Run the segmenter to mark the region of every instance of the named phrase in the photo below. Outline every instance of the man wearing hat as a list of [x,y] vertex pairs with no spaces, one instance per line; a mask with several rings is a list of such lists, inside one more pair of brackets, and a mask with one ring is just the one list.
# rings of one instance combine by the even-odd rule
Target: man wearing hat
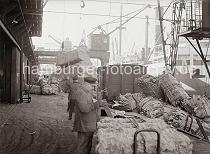
[[[74,83],[71,86],[71,93],[69,99],[70,104],[70,108],[74,109],[75,115],[75,119],[73,129],[73,131],[77,132],[78,134],[77,154],[89,154],[91,150],[92,144],[92,139],[93,135],[96,130],[96,124],[98,120],[97,110],[99,106],[98,102],[93,100],[93,89],[91,85],[95,83],[97,79],[93,77],[89,76],[84,76],[86,77],[82,77],[83,81],[83,83],[80,77],[78,80],[74,79]],[[71,113],[69,113],[69,119],[71,119],[71,116],[73,111],[71,109]]]

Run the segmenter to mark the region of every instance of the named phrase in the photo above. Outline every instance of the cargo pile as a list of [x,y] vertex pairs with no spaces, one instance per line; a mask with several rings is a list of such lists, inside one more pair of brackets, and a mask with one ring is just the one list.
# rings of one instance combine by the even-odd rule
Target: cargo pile
[[137,80],[137,85],[142,89],[143,93],[147,96],[151,96],[158,99],[164,99],[164,96],[162,91],[159,85],[158,84],[158,78],[156,77],[154,77],[150,75],[145,74],[147,75],[144,75],[141,77],[135,80]]
[[[92,153],[97,154],[133,154],[133,150],[134,134],[138,129],[153,129],[157,130],[160,134],[160,146],[161,154],[191,154],[193,146],[191,141],[188,137],[177,131],[173,128],[166,124],[163,120],[159,119],[147,119],[146,122],[138,122],[138,118],[136,121],[138,128],[134,127],[133,123],[128,119],[124,119],[104,118],[98,124],[98,130],[93,139]],[[138,135],[137,140],[137,153],[145,153],[152,154],[156,153],[157,143],[157,137],[156,133],[150,132],[146,132]]]
[[[164,74],[157,77],[153,77],[149,75],[145,75],[136,80],[141,81],[136,83],[142,88],[142,93],[130,94],[135,101],[138,113],[143,114],[149,118],[161,118],[165,120],[168,124],[172,125],[177,128],[184,128],[183,125],[188,125],[190,122],[190,128],[193,134],[198,127],[194,116],[198,117],[201,121],[204,126],[205,131],[210,132],[210,128],[205,121],[209,121],[209,120],[210,114],[210,100],[203,96],[199,96],[195,95],[191,97],[187,94],[179,82],[170,74]],[[146,85],[150,82],[153,86],[149,88],[155,87],[155,90],[148,90],[148,86],[143,86],[139,83],[145,83],[142,85]],[[127,101],[127,104],[134,104],[133,101]],[[121,95],[118,97],[122,98],[126,97],[127,93],[126,95]],[[161,95],[160,91],[164,92]],[[189,126],[184,126],[187,127]]]
[[56,79],[50,80],[47,78],[42,78],[41,80],[40,78],[40,83],[41,91],[42,95],[54,95],[58,94],[59,90],[59,84],[57,80]]
[[[191,97],[187,94],[179,82],[170,74],[164,74],[157,77],[154,77],[149,75],[145,75],[137,79],[137,85],[141,88],[141,92],[137,93],[121,95],[115,100],[115,104],[110,107],[116,110],[126,111],[131,111],[138,115],[146,118],[144,122],[140,122],[136,119],[134,123],[127,117],[113,118],[106,118],[98,122],[98,130],[95,135],[94,140],[94,145],[93,149],[96,154],[107,154],[115,153],[120,154],[124,153],[128,154],[133,152],[132,149],[134,134],[137,129],[143,130],[144,129],[155,129],[161,134],[161,153],[173,154],[176,153],[192,153],[192,145],[190,139],[184,134],[175,130],[178,128],[187,131],[192,134],[198,136],[203,137],[203,136],[195,118],[199,119],[207,135],[210,139],[210,100],[203,96],[199,96],[195,95]],[[155,153],[156,141],[155,133],[141,133],[139,140],[138,152],[145,152],[142,147],[146,148],[146,153]],[[142,144],[146,142],[146,145]]]
[[180,104],[181,103],[190,98],[188,94],[186,93],[184,89],[178,81],[170,74],[163,74],[158,77],[159,79],[158,84],[159,86],[163,91],[165,95],[168,99],[170,103],[174,106],[179,106]]
[[59,84],[57,80],[55,79],[52,80],[47,78],[44,78],[40,79],[38,83],[36,84],[38,85],[32,85],[32,86],[30,89],[28,85],[25,87],[29,90],[30,90],[31,95],[32,94],[41,95],[57,95],[60,91]]

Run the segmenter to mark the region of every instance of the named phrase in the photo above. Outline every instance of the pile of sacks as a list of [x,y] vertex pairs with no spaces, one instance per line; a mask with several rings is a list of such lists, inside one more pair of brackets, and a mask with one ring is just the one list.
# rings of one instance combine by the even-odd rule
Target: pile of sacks
[[[135,126],[130,119],[126,118],[125,119],[121,118],[108,118],[108,117],[101,120],[97,125],[98,129],[93,138],[92,154],[133,154],[134,134],[137,130],[152,129],[157,130],[160,134],[160,148],[161,154],[192,154],[193,145],[190,139],[186,136],[179,132],[175,129],[168,125],[161,119],[148,119],[144,122],[140,121],[137,119],[135,120],[136,124]],[[140,133],[137,137],[137,153],[143,153],[152,154],[156,153],[157,143],[157,137],[156,133],[152,132],[146,132]]]
[[44,95],[54,95],[58,94],[60,90],[59,88],[59,84],[57,80],[55,79],[51,80],[53,79],[43,78],[41,79],[40,80],[41,94]]
[[[196,135],[200,135],[199,128],[197,124],[195,116],[201,121],[205,131],[210,135],[210,101],[208,98],[201,96],[196,96],[190,97],[185,91],[179,82],[170,74],[164,74],[160,76],[155,77],[148,75],[143,76],[137,80],[137,84],[142,88],[142,92],[133,94],[120,95],[116,102],[122,106],[124,111],[136,111],[140,114],[142,114],[150,118],[158,118],[162,119],[167,123],[177,128],[188,130],[192,133]],[[113,108],[118,110],[119,108]]]

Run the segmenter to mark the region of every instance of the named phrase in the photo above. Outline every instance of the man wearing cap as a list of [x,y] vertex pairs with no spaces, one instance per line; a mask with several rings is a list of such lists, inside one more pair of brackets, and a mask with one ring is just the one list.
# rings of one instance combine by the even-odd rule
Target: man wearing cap
[[[96,82],[96,81],[97,80],[92,77],[84,77],[84,82],[79,81],[75,80],[71,87],[71,93],[69,97],[70,103],[70,108],[74,109],[75,115],[75,117],[73,131],[77,132],[78,134],[77,154],[89,154],[91,150],[92,144],[92,139],[93,135],[96,130],[96,124],[98,120],[97,110],[99,106],[98,102],[93,100],[93,96],[92,94],[93,88],[92,84]],[[72,116],[71,116],[73,111],[71,109],[71,114],[69,111],[69,118],[70,120]]]

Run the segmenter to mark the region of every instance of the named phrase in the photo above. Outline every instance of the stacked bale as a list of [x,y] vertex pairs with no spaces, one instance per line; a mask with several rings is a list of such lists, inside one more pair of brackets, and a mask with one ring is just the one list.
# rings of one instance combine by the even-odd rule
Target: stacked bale
[[137,107],[140,102],[141,104],[141,101],[146,97],[143,93],[139,92],[141,93],[136,93],[132,94],[133,97],[137,104]]
[[[156,118],[161,119],[166,122],[169,126],[173,126],[175,128],[179,128],[188,131],[193,134],[203,137],[200,130],[196,120],[194,116],[199,117],[204,129],[207,133],[210,133],[210,102],[208,98],[199,96],[194,96],[190,98],[181,85],[171,74],[164,74],[156,78],[149,75],[146,75],[141,78],[137,79],[138,86],[142,88],[142,92],[138,93],[132,94],[121,95],[118,101],[119,104],[124,105],[125,108],[121,109],[125,111],[130,110],[135,110],[135,106],[131,104],[135,104],[141,117],[144,114],[148,118],[152,119]],[[107,129],[110,127],[112,128],[112,122],[103,124],[99,123],[99,128],[104,130],[104,132],[101,130],[96,135],[97,138],[107,135],[102,143],[109,140],[113,140],[113,142],[119,142],[112,133],[115,133],[123,140],[122,138],[129,138],[133,132],[132,133],[132,129],[127,129],[131,127],[130,126],[129,122],[121,124],[119,120],[118,123],[113,125],[117,127],[115,129]],[[128,143],[109,143],[112,149],[106,148],[109,146],[100,147],[97,152],[99,153],[119,153],[126,147]],[[163,97],[168,98],[168,102],[162,102]],[[114,149],[114,145],[116,145],[117,149]],[[128,150],[124,153],[129,153],[130,151]],[[150,153],[150,150],[147,152]]]
[[[127,111],[137,111],[138,113],[142,113],[148,117],[151,118],[155,118],[159,117],[163,115],[164,108],[163,107],[163,102],[150,96],[146,97],[143,93],[136,93],[132,94],[128,93],[124,95],[120,95],[117,102],[121,105],[118,106],[113,108],[115,109]],[[138,110],[135,110],[136,109]]]
[[136,109],[137,105],[136,106],[136,102],[133,97],[132,94],[128,93],[124,95],[120,95],[117,99],[117,101],[119,104],[118,106],[114,106],[114,109],[117,109],[126,111],[130,111]]
[[179,106],[184,100],[188,100],[190,98],[188,94],[186,93],[184,89],[178,81],[170,74],[164,74],[158,77],[158,81],[159,79],[158,83],[161,88],[166,96],[169,100],[170,103],[174,106]]
[[161,86],[158,86],[157,78],[150,75],[146,75],[148,74],[144,75],[141,77],[135,80],[138,80],[136,81],[138,86],[142,89],[143,93],[147,96],[151,96],[158,99],[164,99],[164,96],[162,91],[160,87]]
[[[181,133],[172,128],[163,121],[159,119],[151,119],[145,122],[141,123],[137,120],[136,121],[139,128],[135,128],[132,122],[128,119],[120,119],[106,118],[98,122],[98,130],[94,136],[93,141],[92,153],[97,154],[124,154],[122,153],[131,154],[133,153],[134,134],[138,129],[142,130],[147,129],[153,129],[157,130],[160,134],[160,146],[162,154],[192,154],[192,144],[189,138]],[[138,145],[137,148],[137,153],[145,153],[151,154],[156,153],[157,143],[157,137],[156,133],[142,133],[138,135],[137,140]]]
[[[194,116],[191,116],[186,112],[180,109],[176,108],[177,109],[172,109],[170,112],[164,113],[164,120],[170,125],[175,126],[173,127],[178,128],[191,132],[192,134],[196,134],[199,135],[200,132],[199,127]],[[205,131],[210,133],[210,128],[206,123],[201,121],[204,129]]]
[[54,95],[58,94],[59,91],[59,87],[58,82],[54,83],[51,84],[49,80],[47,78],[43,78],[41,79],[40,80],[40,84],[42,95]]
[[141,112],[149,118],[157,118],[163,115],[164,110],[163,106],[163,102],[159,101],[160,100],[155,99],[152,97],[148,97],[144,98],[141,102],[141,103],[138,104],[139,110]]
[[209,118],[210,116],[210,100],[207,98],[203,96],[196,95],[192,95],[194,96],[190,99],[191,100],[187,102],[188,104],[193,110],[196,116],[203,119],[204,118]]

